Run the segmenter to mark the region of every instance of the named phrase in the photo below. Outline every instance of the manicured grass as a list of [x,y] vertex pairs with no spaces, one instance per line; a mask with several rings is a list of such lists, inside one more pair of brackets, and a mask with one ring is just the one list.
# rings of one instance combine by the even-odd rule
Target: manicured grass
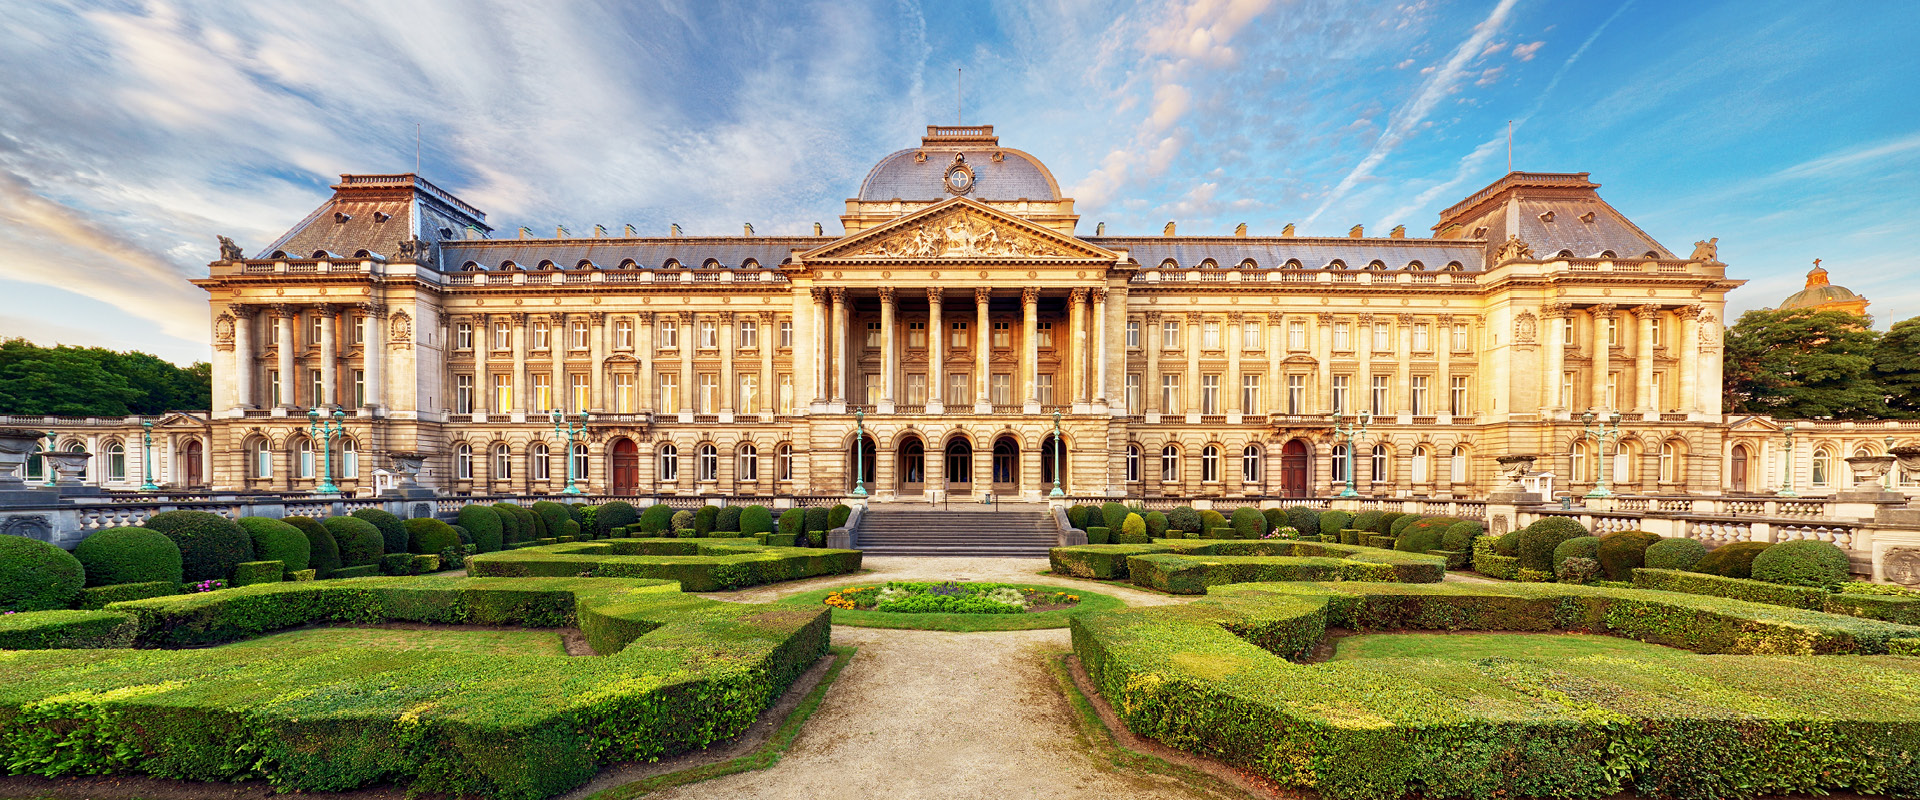
[[[1067,591],[1078,596],[1081,601],[1073,607],[1035,613],[1003,614],[900,613],[831,608],[833,624],[859,627],[961,632],[1028,630],[1067,627],[1072,616],[1082,613],[1113,610],[1125,607],[1124,601],[1109,595],[1057,586],[1034,584],[1008,584],[1024,589],[1030,588],[1045,591]],[[781,599],[775,604],[806,610],[825,608],[824,601],[827,596],[849,586],[842,586],[808,592]],[[850,584],[856,586],[873,584]]]
[[1677,652],[1672,648],[1612,636],[1573,634],[1468,633],[1453,634],[1420,633],[1416,634],[1366,634],[1337,639],[1331,661],[1396,658],[1429,658],[1466,660],[1504,658],[1553,662],[1588,656],[1639,658]]
[[225,649],[281,650],[318,648],[325,649],[375,649],[389,651],[455,653],[502,656],[567,656],[560,632],[550,630],[454,630],[375,628],[319,627],[274,634],[224,645]]

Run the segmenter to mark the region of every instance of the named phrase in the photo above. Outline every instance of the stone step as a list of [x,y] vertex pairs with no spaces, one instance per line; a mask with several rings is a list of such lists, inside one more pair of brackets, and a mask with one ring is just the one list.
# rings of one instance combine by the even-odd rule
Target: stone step
[[1058,533],[1050,511],[970,511],[958,514],[942,509],[904,509],[871,507],[864,516],[858,536],[859,548],[871,555],[922,556],[1044,558],[1057,543]]

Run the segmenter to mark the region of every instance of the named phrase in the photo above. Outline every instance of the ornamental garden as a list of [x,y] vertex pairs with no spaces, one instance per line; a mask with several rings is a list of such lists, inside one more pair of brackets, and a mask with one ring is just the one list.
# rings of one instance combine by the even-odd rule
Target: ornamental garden
[[[339,791],[388,785],[412,793],[531,799],[568,793],[612,765],[697,751],[741,734],[827,653],[834,627],[906,628],[991,636],[994,631],[1066,628],[1074,667],[1119,722],[1134,733],[1273,784],[1330,798],[1639,796],[1736,799],[1794,792],[1920,796],[1920,594],[1851,579],[1846,554],[1821,541],[1705,545],[1631,530],[1592,535],[1575,518],[1549,515],[1495,537],[1474,519],[1304,508],[1149,511],[1116,503],[1064,509],[1074,545],[1054,548],[1043,575],[1021,582],[863,578],[861,551],[823,546],[851,508],[651,507],[544,502],[465,506],[447,519],[402,519],[378,509],[324,519],[229,518],[195,511],[165,511],[134,527],[98,530],[69,551],[23,537],[0,537],[0,762],[12,776],[136,775],[199,782],[262,780],[281,791]],[[767,602],[721,602],[704,593],[766,587]]]

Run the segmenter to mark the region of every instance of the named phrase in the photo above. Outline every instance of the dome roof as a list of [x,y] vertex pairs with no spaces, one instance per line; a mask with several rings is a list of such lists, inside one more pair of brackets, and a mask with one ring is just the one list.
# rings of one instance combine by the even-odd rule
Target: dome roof
[[956,195],[947,186],[946,175],[956,163],[962,162],[972,171],[972,185],[965,195],[981,201],[1006,201],[1019,200],[1052,201],[1061,199],[1057,183],[1048,169],[1028,153],[999,146],[990,126],[944,128],[932,126],[920,147],[901,150],[886,156],[865,176],[856,199],[863,201],[939,201]]
[[1819,261],[1815,260],[1815,268],[1808,273],[1806,287],[1785,299],[1778,308],[1782,310],[1800,308],[1811,308],[1816,309],[1842,304],[1858,303],[1863,310],[1867,299],[1844,287],[1831,284],[1827,270],[1819,266]]

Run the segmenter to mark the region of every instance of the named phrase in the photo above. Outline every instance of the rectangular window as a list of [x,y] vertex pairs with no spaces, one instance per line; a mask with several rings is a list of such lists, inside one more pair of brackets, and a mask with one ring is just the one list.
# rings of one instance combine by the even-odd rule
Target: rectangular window
[[1205,322],[1202,327],[1203,337],[1203,350],[1219,350],[1221,346],[1220,325],[1214,322]]
[[790,414],[794,413],[794,381],[792,373],[782,373],[777,376],[779,387],[779,409],[781,413]]
[[1053,335],[1054,327],[1052,322],[1036,322],[1036,346],[1040,348],[1050,349],[1054,347],[1054,340]]
[[1392,341],[1391,326],[1386,323],[1376,323],[1373,327],[1373,339],[1372,348],[1374,352],[1389,352],[1393,350]]
[[1264,350],[1262,326],[1256,322],[1248,322],[1243,324],[1241,329],[1243,350]]
[[1468,326],[1461,324],[1452,326],[1452,339],[1451,350],[1455,352],[1464,352],[1470,350],[1469,341]]
[[660,411],[670,413],[680,411],[681,405],[677,383],[677,375],[673,373],[661,373],[658,377],[656,382],[658,398],[657,406]]
[[790,320],[781,320],[779,328],[779,342],[778,346],[784,348],[790,348],[793,344],[793,322]]
[[1002,349],[1011,348],[1011,322],[992,322],[992,347]]
[[1036,396],[1041,405],[1050,405],[1054,404],[1053,391],[1053,375],[1044,373],[1036,376]]
[[1470,414],[1468,399],[1468,378],[1464,376],[1454,376],[1450,378],[1449,397],[1449,415],[1464,416]]
[[1427,352],[1431,350],[1429,338],[1429,326],[1425,324],[1417,324],[1413,326],[1412,339],[1412,351],[1417,352]]
[[614,345],[615,349],[630,350],[634,348],[633,335],[633,325],[631,321],[621,318],[614,323]]
[[949,326],[950,335],[949,346],[953,349],[969,349],[968,322],[952,322]]
[[513,399],[513,384],[510,375],[496,374],[492,376],[493,381],[494,411],[503,413],[512,410],[514,406]]
[[270,370],[266,372],[268,384],[270,388],[271,406],[279,406],[284,404],[282,397],[282,391],[280,377],[278,370]]
[[1162,374],[1161,396],[1162,410],[1170,414],[1184,413],[1184,408],[1180,401],[1180,395],[1179,376],[1174,374]]
[[534,411],[545,411],[554,407],[554,401],[552,385],[552,375],[545,373],[537,373],[532,376]]
[[991,376],[991,404],[999,406],[1011,405],[1011,375],[1004,373],[996,373]]
[[697,412],[704,414],[714,414],[718,412],[720,399],[719,394],[719,379],[717,373],[700,373],[698,377]]
[[1380,416],[1386,414],[1390,406],[1389,399],[1389,376],[1372,376],[1370,410],[1373,415]]
[[494,330],[492,349],[498,351],[504,351],[512,349],[512,329],[509,322],[494,322],[493,332]]
[[1577,408],[1576,389],[1576,373],[1570,371],[1563,373],[1561,398],[1564,405],[1569,408]]
[[1126,411],[1129,415],[1136,415],[1142,412],[1140,403],[1141,395],[1141,375],[1136,373],[1126,374],[1124,389],[1125,395],[1124,399]]
[[1253,414],[1261,413],[1260,396],[1260,375],[1244,374],[1242,378],[1242,388],[1241,409],[1244,413]]
[[457,323],[456,330],[456,349],[469,350],[473,348],[473,327],[471,323],[465,322]]
[[737,374],[737,394],[736,409],[743,414],[754,414],[761,413],[758,380],[758,375],[750,373]]
[[1333,324],[1333,350],[1341,352],[1352,351],[1350,337],[1350,324],[1343,322]]
[[1665,396],[1663,392],[1664,372],[1655,372],[1650,376],[1651,384],[1651,400],[1653,404],[1653,410],[1658,411],[1665,406]]
[[949,373],[946,386],[947,397],[945,402],[947,406],[959,407],[973,404],[973,389],[971,385],[971,373]]
[[864,373],[863,378],[865,402],[868,405],[877,405],[880,399],[882,386],[879,373]]
[[1297,415],[1306,413],[1305,404],[1304,381],[1305,375],[1287,375],[1287,413],[1291,415]]
[[321,314],[309,314],[310,326],[308,345],[317,347],[321,340],[326,326],[326,320]]
[[1330,402],[1331,412],[1335,414],[1343,414],[1349,411],[1349,376],[1331,376]]
[[570,387],[571,410],[578,412],[588,410],[590,406],[591,396],[591,388],[588,375],[583,373],[575,373],[569,375]]
[[365,343],[366,315],[354,315],[349,319],[350,325],[348,339],[351,344],[359,345]]
[[738,346],[743,349],[758,349],[758,325],[756,320],[743,320],[739,325],[739,337]]
[[1605,331],[1606,333],[1606,342],[1609,347],[1618,346],[1618,321],[1617,317],[1609,315],[1606,319]]
[[1162,349],[1179,349],[1181,345],[1181,336],[1180,323],[1176,321],[1166,321],[1162,327]]
[[869,349],[876,349],[882,346],[882,327],[880,322],[867,322],[865,330],[865,347]]
[[677,349],[677,322],[669,319],[661,322],[659,329],[659,347],[667,349]]
[[533,338],[532,350],[546,350],[550,348],[551,340],[551,331],[546,321],[535,321],[532,328]]
[[717,348],[717,326],[714,320],[708,319],[702,319],[699,323],[699,338],[698,347],[702,349],[712,349]]
[[1202,414],[1219,414],[1219,388],[1220,376],[1216,374],[1207,374],[1202,376]]
[[463,414],[472,413],[474,406],[474,375],[457,375],[455,379],[455,391],[454,412]]
[[1288,349],[1294,351],[1304,351],[1307,347],[1305,333],[1305,321],[1291,321],[1288,326]]
[[1140,347],[1140,323],[1136,320],[1128,320],[1126,324],[1125,342],[1125,346],[1130,349],[1136,349]]
[[1652,321],[1650,326],[1651,334],[1651,346],[1656,347],[1661,347],[1665,346],[1664,330],[1664,321],[1656,317]]
[[1572,316],[1567,316],[1562,318],[1562,322],[1563,344],[1570,345],[1575,341],[1575,322]]
[[634,376],[629,374],[617,374],[613,376],[614,394],[614,409],[615,413],[625,414],[634,413]]
[[317,406],[326,404],[329,399],[327,395],[327,388],[323,379],[323,373],[317,369],[309,370],[311,387],[310,405]]
[[359,408],[367,405],[365,370],[356,369],[351,372],[353,384],[353,400],[352,407]]
[[922,373],[914,373],[906,375],[907,404],[915,406],[924,406],[927,402],[927,388],[926,375]]
[[1610,409],[1618,408],[1617,399],[1617,391],[1619,375],[1616,373],[1611,373],[1606,377],[1605,390],[1605,395],[1603,408]]
[[569,323],[569,348],[573,350],[585,350],[589,348],[589,323],[585,320],[575,320]]
[[1410,413],[1414,415],[1425,415],[1428,411],[1427,397],[1429,378],[1425,376],[1412,376],[1411,379],[1409,406]]
[[910,322],[907,324],[908,330],[908,348],[921,349],[926,347],[926,322]]

